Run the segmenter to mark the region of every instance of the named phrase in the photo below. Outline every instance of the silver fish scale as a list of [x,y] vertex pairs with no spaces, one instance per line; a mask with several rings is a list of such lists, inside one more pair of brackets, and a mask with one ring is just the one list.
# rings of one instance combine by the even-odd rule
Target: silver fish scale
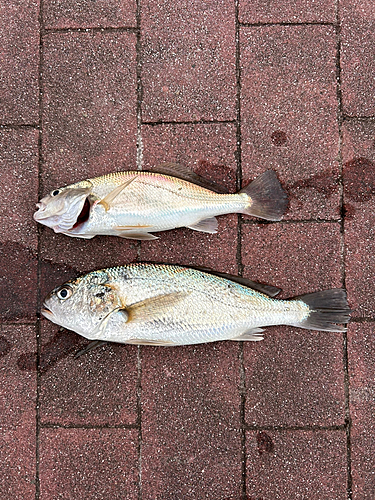
[[130,339],[140,339],[158,341],[168,341],[178,344],[191,344],[233,338],[251,329],[264,325],[290,323],[293,318],[300,319],[301,315],[300,307],[293,307],[293,302],[277,300],[228,280],[192,269],[174,266],[147,264],[131,264],[123,267],[110,268],[100,272],[106,273],[111,283],[118,291],[125,307],[129,308],[133,305],[154,297],[185,293],[187,294],[157,311],[153,317],[153,312],[143,321],[130,321],[120,328],[116,316],[109,321],[105,331],[105,339],[120,342],[125,342]]
[[105,213],[94,206],[86,232],[97,232],[104,225],[107,229],[114,226],[149,225],[149,232],[191,225],[199,220],[213,216],[228,213],[241,211],[247,207],[247,198],[241,194],[219,194],[183,180],[163,175],[138,171],[140,172],[127,172],[111,174],[89,180],[94,186],[92,193],[97,200],[101,200],[116,187],[136,176],[135,180],[126,187],[118,196],[110,212]]

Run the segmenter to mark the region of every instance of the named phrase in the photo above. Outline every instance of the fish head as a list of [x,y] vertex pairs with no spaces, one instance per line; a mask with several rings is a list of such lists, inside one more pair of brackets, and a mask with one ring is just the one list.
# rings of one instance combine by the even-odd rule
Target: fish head
[[88,220],[90,209],[89,195],[94,187],[90,181],[84,181],[80,183],[54,190],[49,194],[43,198],[36,205],[38,209],[34,214],[34,220],[51,228],[57,233],[67,232],[75,226],[78,221],[83,221],[83,212]]
[[84,276],[68,282],[54,289],[45,299],[42,307],[41,312],[46,318],[57,324],[84,336],[90,339],[100,338],[101,326],[105,324],[105,319],[113,312],[123,307],[120,299],[118,291],[110,280],[110,277],[106,271],[96,271]]

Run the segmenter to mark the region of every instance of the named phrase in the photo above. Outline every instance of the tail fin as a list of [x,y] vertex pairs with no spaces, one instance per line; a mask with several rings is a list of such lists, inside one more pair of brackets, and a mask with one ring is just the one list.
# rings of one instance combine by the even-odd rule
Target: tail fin
[[272,170],[267,170],[239,192],[244,193],[250,197],[250,206],[243,213],[272,221],[282,220],[281,219],[287,207],[288,199],[286,194],[277,178],[276,173]]
[[347,300],[346,291],[342,289],[333,289],[307,294],[297,297],[292,300],[301,300],[309,307],[310,312],[307,318],[301,323],[292,325],[307,329],[336,332],[345,332],[346,328],[335,323],[345,324],[349,322],[351,312]]

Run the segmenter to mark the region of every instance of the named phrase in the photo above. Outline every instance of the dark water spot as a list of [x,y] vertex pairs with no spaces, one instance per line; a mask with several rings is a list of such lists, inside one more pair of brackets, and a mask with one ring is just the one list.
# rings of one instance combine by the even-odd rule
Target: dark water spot
[[37,274],[37,256],[33,251],[18,243],[8,241],[0,244],[0,318],[7,321],[12,321],[26,318],[31,319],[35,318],[36,312],[36,296]]
[[10,351],[12,347],[12,345],[4,336],[0,336],[0,357],[3,357],[7,355]]
[[259,454],[265,453],[270,453],[274,450],[274,445],[271,437],[265,432],[259,432],[256,437],[257,441],[257,446]]
[[285,132],[281,130],[275,130],[271,135],[272,143],[273,141],[274,145],[279,147],[285,145],[287,141],[287,136]]
[[354,202],[364,202],[369,200],[375,193],[375,163],[368,159],[363,157],[355,158],[349,161],[344,164],[344,179],[345,195]]
[[355,215],[356,211],[355,207],[352,205],[347,203],[347,204],[344,205],[343,210],[343,216],[348,220],[349,220],[353,219],[354,215]]
[[[18,243],[7,241],[0,244],[0,319],[7,321],[12,321],[22,319],[35,319],[37,311],[36,309],[37,289],[37,274],[38,262],[37,257],[34,251]],[[43,259],[40,264],[41,272],[41,295],[43,298],[58,284],[60,284],[78,275],[78,271],[64,264],[57,264]]]
[[332,171],[329,170],[316,174],[306,179],[287,184],[287,189],[293,190],[294,189],[304,189],[309,188],[314,189],[328,197],[338,188],[338,179],[333,177],[332,176]]
[[85,341],[75,333],[69,331],[65,330],[59,330],[56,335],[41,348],[39,364],[39,368],[41,372],[45,372],[59,361],[82,346]]
[[[66,330],[60,329],[57,334],[43,346],[42,345],[39,362],[39,369],[41,373],[45,373],[59,361],[65,357],[81,348],[86,341],[81,337],[74,333]],[[37,364],[37,353],[25,353],[19,357],[17,364],[20,369],[24,371],[35,371]]]
[[37,369],[37,353],[25,353],[18,357],[17,364],[18,368],[22,371],[36,371]]
[[196,170],[196,173],[209,180],[216,182],[220,185],[229,189],[234,189],[236,184],[236,172],[232,169],[225,165],[217,164],[204,160],[199,160]]

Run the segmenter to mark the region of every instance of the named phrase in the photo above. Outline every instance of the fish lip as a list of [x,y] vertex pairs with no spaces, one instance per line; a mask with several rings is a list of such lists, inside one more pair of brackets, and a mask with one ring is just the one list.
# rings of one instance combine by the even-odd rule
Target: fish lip
[[45,303],[43,303],[43,307],[41,309],[41,314],[48,319],[50,319],[54,316],[52,311],[49,309],[48,308]]

